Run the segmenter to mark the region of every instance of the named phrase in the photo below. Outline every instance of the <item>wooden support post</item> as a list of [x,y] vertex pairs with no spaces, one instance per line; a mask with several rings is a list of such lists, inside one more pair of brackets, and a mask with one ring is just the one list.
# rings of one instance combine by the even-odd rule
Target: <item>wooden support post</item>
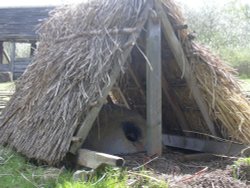
[[4,42],[0,41],[0,64],[3,64],[3,43]]
[[34,55],[34,53],[37,47],[36,42],[35,41],[31,43],[30,57],[33,57]]
[[161,28],[159,19],[155,15],[151,14],[148,21],[146,41],[146,54],[149,61],[146,66],[147,90],[146,89],[147,113],[147,145],[146,143],[147,154],[150,156],[157,154],[158,155],[162,155],[162,96],[161,73]]
[[110,165],[113,166],[121,167],[123,166],[125,162],[123,158],[112,155],[107,154],[93,151],[85,149],[81,149],[78,151],[78,155],[77,164],[83,166],[95,169],[104,164]]
[[[91,129],[93,124],[97,117],[103,105],[106,101],[106,99],[109,93],[116,81],[120,73],[121,69],[121,68],[125,63],[132,50],[134,42],[136,42],[134,40],[138,37],[140,33],[138,31],[136,34],[132,34],[129,38],[127,43],[132,45],[127,46],[123,53],[122,58],[121,56],[121,61],[116,63],[111,73],[110,78],[110,82],[108,86],[103,89],[102,94],[104,96],[97,101],[97,105],[91,108],[84,120],[82,124],[80,126],[75,136],[76,137],[80,137],[82,141],[72,143],[70,150],[71,153],[76,154],[78,149],[81,147],[85,140],[88,134]],[[137,29],[141,30],[144,26],[147,20],[148,16],[149,9],[153,8],[152,7],[152,3],[148,2],[142,14],[142,20],[140,20],[139,24],[138,22]]]
[[16,46],[15,42],[13,42],[11,43],[11,47],[10,62],[10,67],[12,75],[12,80],[15,79],[14,76],[14,64],[15,58]]
[[161,21],[164,35],[173,54],[178,65],[183,72],[187,83],[198,106],[208,127],[210,131],[213,135],[217,136],[216,130],[215,129],[214,124],[209,115],[208,109],[206,104],[197,85],[197,83],[196,79],[193,74],[192,70],[185,55],[181,45],[177,37],[176,36],[171,24],[163,8],[160,0],[155,0],[155,6],[158,14],[159,14]]

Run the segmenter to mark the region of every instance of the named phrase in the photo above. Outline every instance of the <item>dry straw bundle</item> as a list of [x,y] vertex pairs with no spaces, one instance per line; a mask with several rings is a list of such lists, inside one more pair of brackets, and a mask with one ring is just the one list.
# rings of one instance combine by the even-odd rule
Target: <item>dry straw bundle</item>
[[146,22],[148,10],[148,3],[144,0],[135,0],[131,1],[117,0],[100,0],[74,6],[69,6],[57,9],[52,14],[52,16],[39,28],[40,43],[32,65],[31,64],[17,84],[17,89],[10,102],[3,114],[4,119],[0,126],[0,143],[7,143],[30,158],[34,158],[42,160],[52,164],[61,160],[68,151],[72,137],[77,127],[87,113],[92,103],[95,103],[102,95],[102,91],[110,82],[109,74],[115,64],[120,64],[125,51],[136,42],[136,38]]
[[200,86],[203,92],[204,97],[209,107],[210,111],[210,116],[216,121],[219,126],[220,131],[224,138],[228,138],[234,140],[239,141],[246,144],[250,144],[250,106],[249,102],[246,98],[242,93],[236,78],[233,76],[234,70],[223,63],[218,57],[214,56],[206,49],[194,43],[192,45],[194,50],[199,54],[199,59],[193,59],[194,67],[194,72]]
[[[187,39],[188,33],[185,29],[180,32],[180,37],[186,54],[189,59],[189,63],[192,65],[194,74],[197,80],[197,82],[203,94],[203,96],[209,108],[210,115],[220,131],[220,133],[223,137],[247,144],[250,144],[250,103],[240,89],[238,80],[235,76],[235,70],[230,67],[219,58],[211,53],[208,49],[198,44]],[[173,9],[174,5],[172,1],[164,1],[165,6],[173,24],[180,25],[184,25],[184,20],[180,12],[177,8]]]

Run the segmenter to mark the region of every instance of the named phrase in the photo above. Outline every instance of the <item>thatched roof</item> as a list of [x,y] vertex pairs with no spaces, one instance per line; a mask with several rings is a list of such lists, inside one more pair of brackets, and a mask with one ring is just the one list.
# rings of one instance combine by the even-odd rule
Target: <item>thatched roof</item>
[[[95,0],[87,3],[59,8],[53,11],[47,21],[41,25],[39,30],[40,42],[38,49],[32,64],[28,68],[17,84],[16,91],[2,115],[3,119],[0,125],[0,143],[9,145],[30,158],[34,158],[54,164],[63,159],[69,149],[73,135],[95,102],[102,97],[103,88],[107,87],[110,82],[110,74],[115,64],[121,64],[123,71],[126,75],[127,66],[123,67],[122,62],[126,53],[136,44],[137,40],[144,28],[151,6],[150,1],[142,0]],[[232,73],[232,69],[227,66],[205,49],[194,42],[187,39],[188,31],[182,30],[177,33],[190,63],[204,98],[209,108],[210,116],[215,123],[222,137],[250,144],[250,104],[243,96]],[[170,0],[162,0],[166,12],[173,26],[183,25],[184,21],[177,6]],[[186,117],[191,131],[206,133],[207,128],[199,112],[194,112],[192,118],[188,111]],[[186,96],[189,88],[174,92],[180,97],[179,105],[188,101],[193,104],[192,96]],[[182,71],[176,68],[174,62],[162,66],[174,71],[170,75],[176,71],[175,77],[180,79]],[[174,60],[165,40],[164,53],[169,60]],[[138,99],[124,90],[125,96],[129,97],[132,108]],[[134,71],[144,79],[140,74],[140,68],[134,63]],[[140,114],[144,115],[142,110]]]

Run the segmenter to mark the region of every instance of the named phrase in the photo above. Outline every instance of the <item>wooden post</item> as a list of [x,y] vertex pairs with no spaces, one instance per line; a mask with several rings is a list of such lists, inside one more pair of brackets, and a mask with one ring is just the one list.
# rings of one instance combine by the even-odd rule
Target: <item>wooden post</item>
[[173,94],[175,93],[172,93],[171,95],[171,89],[164,75],[162,75],[162,88],[165,95],[168,101],[177,117],[177,120],[181,127],[183,131],[187,130],[191,130],[190,129],[186,121],[186,119],[181,109],[180,108],[176,98]]
[[15,58],[16,46],[15,42],[13,42],[11,43],[11,47],[10,62],[10,66],[12,77],[12,81],[14,78],[14,66]]
[[34,53],[37,47],[35,40],[34,42],[31,42],[30,56],[31,57],[35,56],[34,55]]
[[178,65],[183,72],[187,83],[198,106],[208,127],[210,131],[213,135],[217,136],[217,134],[212,120],[210,119],[208,109],[206,104],[202,96],[199,88],[198,88],[196,79],[193,74],[192,70],[185,55],[181,45],[177,37],[176,36],[171,24],[162,6],[161,1],[157,0],[155,0],[155,6],[158,14],[159,14],[161,21],[164,35],[173,54]]
[[0,41],[0,64],[3,64],[3,41]]
[[95,169],[102,165],[103,164],[120,167],[124,165],[124,163],[125,163],[123,158],[117,156],[111,155],[104,153],[97,152],[85,149],[79,149],[78,154],[77,164],[83,166]]
[[160,22],[157,16],[152,13],[149,17],[147,28],[146,49],[146,54],[149,62],[147,62],[146,71],[147,91],[146,89],[147,113],[147,145],[146,143],[147,154],[150,156],[157,154],[158,155],[162,155],[162,97],[161,74],[161,29]]

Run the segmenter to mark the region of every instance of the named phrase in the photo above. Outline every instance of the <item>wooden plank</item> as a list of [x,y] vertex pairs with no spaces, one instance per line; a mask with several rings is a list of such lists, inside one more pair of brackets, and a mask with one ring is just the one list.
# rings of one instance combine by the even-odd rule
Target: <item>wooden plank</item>
[[147,87],[146,91],[147,119],[147,129],[146,146],[147,154],[150,156],[157,154],[158,155],[162,155],[162,95],[161,72],[161,28],[159,19],[152,14],[151,14],[149,18],[147,27],[146,46],[146,54],[149,61],[146,66],[146,75]]
[[196,79],[193,75],[192,69],[191,68],[185,55],[181,45],[177,37],[176,36],[171,24],[162,6],[161,1],[157,0],[155,2],[155,6],[160,17],[163,29],[163,32],[166,40],[173,54],[178,65],[183,72],[184,73],[184,77],[190,89],[195,100],[201,111],[203,117],[210,131],[213,135],[217,136],[216,130],[213,122],[209,116],[208,108],[204,100],[198,87],[197,88],[197,83]]
[[50,6],[52,7],[24,7],[4,8],[0,8],[0,40],[5,41],[13,40],[18,41],[27,41],[32,40],[32,41],[36,40],[38,36],[35,32],[36,25],[41,24],[42,20],[48,17],[48,13],[55,7]]
[[13,75],[14,70],[14,66],[15,56],[16,47],[15,42],[12,42],[11,44],[11,48],[10,61],[10,66],[11,72]]
[[174,112],[177,117],[177,120],[181,127],[183,131],[186,130],[190,130],[189,126],[188,125],[185,117],[178,103],[176,98],[171,91],[170,87],[167,81],[164,76],[163,74],[162,77],[162,86],[163,92],[165,95]]
[[16,62],[15,60],[13,67],[13,71],[14,75],[16,73],[21,73],[22,74],[27,68],[27,66],[31,63],[29,62]]
[[0,72],[10,72],[11,70],[11,68],[9,64],[0,64]]
[[242,144],[234,143],[229,141],[219,142],[221,141],[208,140],[204,140],[196,138],[193,138],[181,136],[167,134],[163,134],[163,144],[167,146],[175,147],[185,149],[215,154],[220,155],[231,156],[235,156],[240,154],[242,150],[243,150],[249,146],[247,146]]
[[83,166],[90,168],[95,169],[104,164],[114,166],[120,167],[124,166],[125,162],[123,158],[116,156],[104,153],[97,152],[85,149],[79,149],[78,154],[77,164]]
[[[123,67],[124,65],[127,60],[127,59],[131,52],[134,45],[130,43],[133,42],[134,44],[134,39],[138,37],[140,33],[136,33],[136,34],[131,35],[128,40],[130,45],[125,47],[120,63],[116,63],[110,76],[110,81],[109,85],[105,88],[103,89],[102,94],[104,96],[97,101],[97,105],[91,108],[83,122],[80,126],[75,136],[76,137],[81,137],[82,139],[81,141],[76,143],[72,143],[70,150],[71,153],[76,154],[77,150],[81,147],[85,140],[89,132],[103,105],[106,101],[106,99],[109,93],[116,81],[120,73],[122,65]],[[150,1],[146,3],[146,7],[142,13],[142,17],[143,19],[138,23],[137,27],[141,30],[147,21],[149,9],[152,7],[152,3]]]

